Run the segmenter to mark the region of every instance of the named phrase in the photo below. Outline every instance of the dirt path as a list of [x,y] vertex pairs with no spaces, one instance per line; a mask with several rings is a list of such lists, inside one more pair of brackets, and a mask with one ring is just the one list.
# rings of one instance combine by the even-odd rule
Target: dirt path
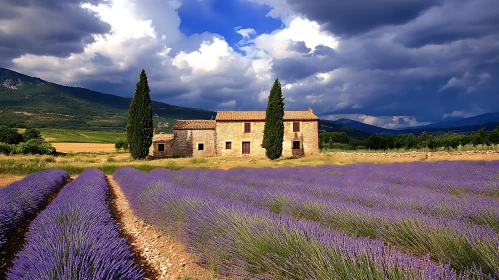
[[118,213],[118,223],[122,231],[131,243],[132,248],[136,254],[140,256],[140,261],[145,268],[150,270],[150,279],[216,279],[213,273],[200,266],[196,262],[197,258],[189,253],[183,245],[173,240],[154,227],[145,223],[133,214],[128,202],[117,184],[111,176],[107,176],[114,198],[112,202]]

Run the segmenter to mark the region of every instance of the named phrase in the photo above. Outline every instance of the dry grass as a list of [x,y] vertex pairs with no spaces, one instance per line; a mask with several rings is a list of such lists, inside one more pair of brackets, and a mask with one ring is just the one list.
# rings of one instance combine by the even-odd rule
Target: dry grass
[[[327,153],[322,155],[299,158],[283,158],[273,161],[263,158],[254,158],[250,159],[237,157],[231,158],[214,157],[206,158],[187,158],[140,160],[133,160],[129,153],[110,151],[111,152],[71,153],[55,156],[14,155],[10,156],[0,155],[0,174],[5,174],[0,177],[0,181],[11,182],[12,175],[25,175],[49,168],[62,168],[72,175],[80,174],[85,168],[99,168],[107,174],[111,174],[121,166],[131,166],[146,172],[158,167],[176,170],[183,168],[216,168],[225,169],[241,167],[251,167],[255,168],[293,166],[314,166],[328,164],[336,164],[341,165],[358,163],[362,162],[381,163],[427,161],[456,160],[499,160],[499,153],[489,154],[463,154],[459,155],[446,153],[434,153],[429,157],[419,155],[406,155],[402,154],[398,157],[384,154]],[[81,146],[94,147],[101,144],[76,144]]]
[[6,186],[11,183],[15,181],[17,181],[23,178],[24,176],[15,175],[5,174],[0,174],[0,188]]

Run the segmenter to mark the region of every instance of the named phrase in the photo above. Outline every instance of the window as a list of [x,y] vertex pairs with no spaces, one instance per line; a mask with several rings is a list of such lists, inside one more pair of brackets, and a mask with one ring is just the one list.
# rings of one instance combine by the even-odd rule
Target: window
[[293,149],[300,149],[300,141],[293,141]]
[[242,142],[242,154],[250,154],[250,142]]
[[204,150],[204,144],[203,143],[199,143],[198,146],[198,150],[200,151]]
[[300,122],[293,122],[293,132],[300,132]]
[[226,142],[226,147],[224,147],[228,150],[232,149],[232,145],[231,144],[233,143],[229,142]]
[[247,133],[251,132],[251,123],[244,123],[244,132]]
[[158,151],[162,152],[165,151],[165,144],[158,144]]

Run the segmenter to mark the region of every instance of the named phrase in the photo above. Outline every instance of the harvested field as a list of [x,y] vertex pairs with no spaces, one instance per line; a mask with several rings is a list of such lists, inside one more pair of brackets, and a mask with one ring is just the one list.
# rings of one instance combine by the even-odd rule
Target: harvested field
[[52,144],[56,149],[59,152],[73,153],[86,152],[113,152],[115,151],[114,144],[91,143],[52,143]]

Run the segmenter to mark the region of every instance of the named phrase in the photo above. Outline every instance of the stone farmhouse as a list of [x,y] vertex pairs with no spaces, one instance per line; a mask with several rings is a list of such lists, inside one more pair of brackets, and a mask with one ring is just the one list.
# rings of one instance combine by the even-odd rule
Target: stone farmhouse
[[[215,120],[177,120],[173,127],[173,134],[156,134],[153,138],[153,143],[150,150],[150,155],[156,157],[207,157],[222,156],[235,157],[239,156],[246,157],[265,157],[265,149],[261,147],[263,136],[266,111],[222,111],[217,113]],[[306,111],[284,111],[284,128],[283,157],[295,156],[300,157],[319,153],[318,144],[318,118],[313,112],[311,108]]]

